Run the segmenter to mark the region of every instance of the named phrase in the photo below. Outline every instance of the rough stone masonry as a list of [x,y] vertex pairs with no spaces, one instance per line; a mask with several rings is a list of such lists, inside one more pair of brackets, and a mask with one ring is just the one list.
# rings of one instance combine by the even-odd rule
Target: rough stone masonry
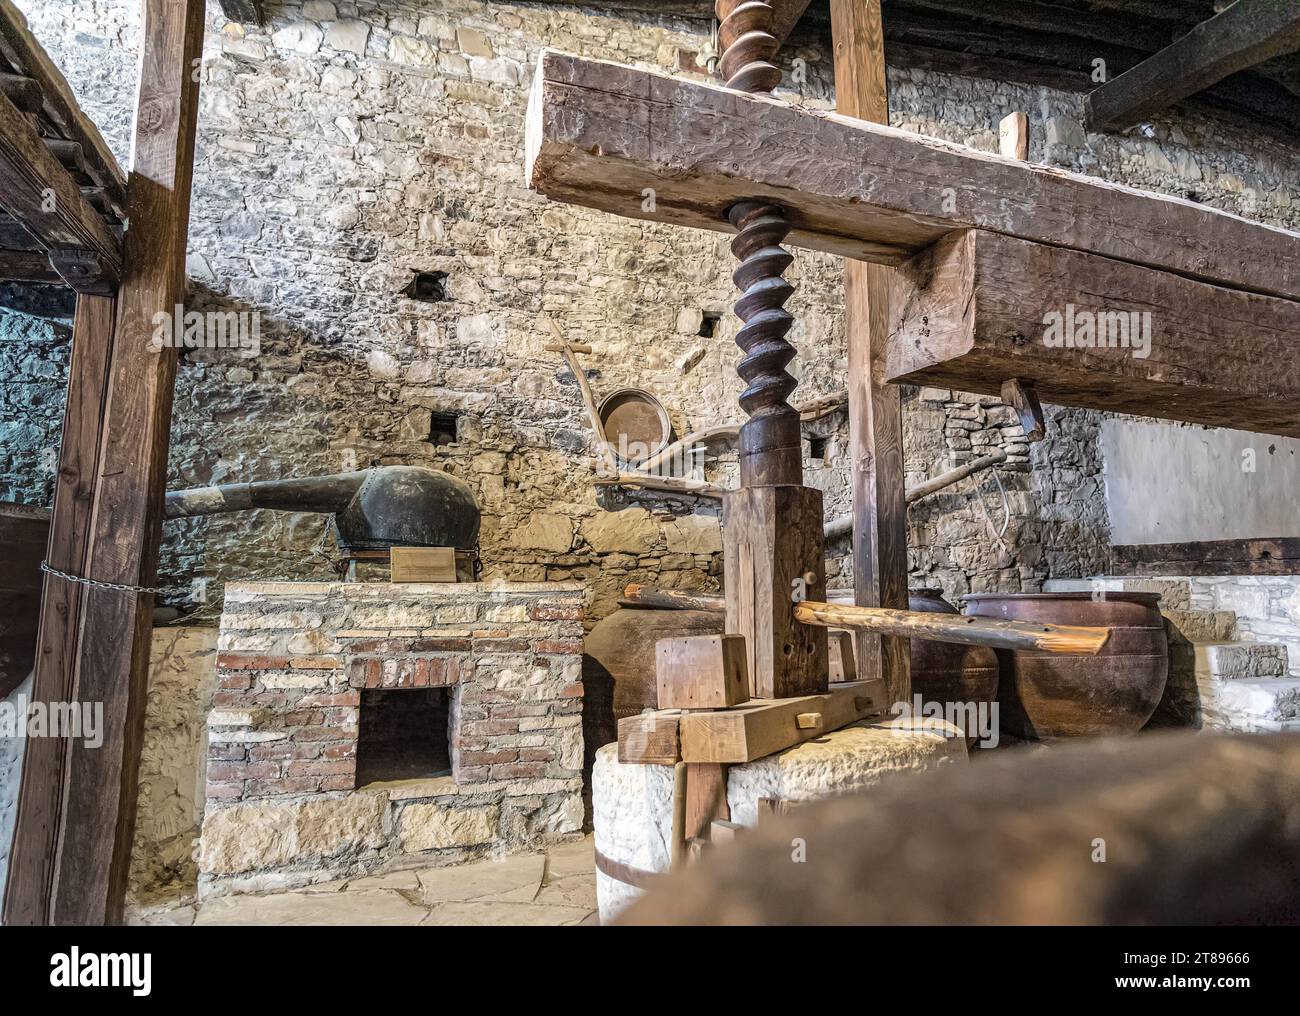
[[[579,833],[582,825],[582,588],[567,583],[420,585],[321,583],[258,583],[228,587],[218,646],[216,687],[208,720],[207,804],[200,840],[200,891],[207,894],[283,887],[408,866],[429,867],[558,841]],[[449,697],[450,774],[364,783],[358,776],[358,747],[369,690],[403,693],[439,688]]]

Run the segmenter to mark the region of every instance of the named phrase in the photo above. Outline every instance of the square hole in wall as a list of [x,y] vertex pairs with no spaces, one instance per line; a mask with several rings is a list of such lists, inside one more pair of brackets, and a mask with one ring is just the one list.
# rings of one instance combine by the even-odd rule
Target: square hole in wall
[[450,737],[450,694],[448,688],[417,688],[413,689],[362,689],[360,702],[356,770],[356,786],[361,787],[374,783],[398,780],[425,779],[451,775]]
[[703,311],[700,327],[697,333],[699,337],[712,338],[716,336],[718,326],[721,322],[722,316],[721,312],[711,311]]
[[828,451],[829,437],[824,436],[820,437],[811,437],[809,440],[809,458],[812,460],[824,460]]
[[449,413],[431,412],[430,442],[437,446],[452,444],[457,442],[457,413]]

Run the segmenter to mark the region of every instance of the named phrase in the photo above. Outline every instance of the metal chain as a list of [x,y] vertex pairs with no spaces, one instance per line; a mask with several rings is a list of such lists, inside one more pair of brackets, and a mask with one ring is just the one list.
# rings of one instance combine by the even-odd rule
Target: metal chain
[[48,565],[47,561],[42,561],[40,567],[41,571],[66,581],[91,587],[138,593],[150,593],[158,595],[191,592],[191,587],[182,586],[176,587],[149,587],[91,579],[71,574],[60,570]]

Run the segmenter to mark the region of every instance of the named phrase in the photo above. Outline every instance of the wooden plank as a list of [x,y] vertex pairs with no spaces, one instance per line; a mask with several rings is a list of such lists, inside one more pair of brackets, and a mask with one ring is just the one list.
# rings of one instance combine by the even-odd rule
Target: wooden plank
[[123,213],[126,208],[126,176],[99,130],[81,109],[70,86],[59,70],[27,28],[26,20],[10,0],[0,0],[0,53],[21,73],[37,81],[41,90],[45,116],[61,130],[66,138],[81,144],[98,185],[105,188],[111,201]]
[[[888,274],[882,267],[851,260],[846,262],[845,320],[849,360],[850,450],[853,519],[852,540],[855,598],[862,605],[900,609],[908,607],[907,536],[901,397],[899,387],[883,383],[883,360],[888,332],[890,295]],[[888,125],[888,100],[880,0],[832,0],[831,9],[835,64],[837,111],[860,120]],[[910,661],[907,641],[870,632],[855,634],[856,678],[862,681],[883,681],[894,701],[910,700]]]
[[660,764],[671,765],[681,760],[679,740],[679,722],[681,714],[678,710],[650,711],[620,719],[618,723],[618,757],[621,764]]
[[732,634],[662,639],[656,644],[656,669],[658,704],[660,709],[709,709],[728,708],[745,702],[749,697],[749,679],[746,662],[745,641],[742,636]]
[[53,268],[47,255],[41,252],[0,250],[0,280],[8,281],[63,285],[63,279]]
[[[1300,303],[1218,287],[1117,261],[978,231],[948,237],[892,274],[895,288],[886,370],[889,380],[998,396],[1007,377],[1033,383],[1042,402],[1086,407],[1300,438],[1300,364],[1293,339],[1300,330]],[[1105,345],[1078,347],[1105,332]]]
[[730,820],[730,812],[727,797],[727,766],[710,763],[687,763],[687,780],[685,826],[686,840],[703,839],[710,837],[712,824],[717,820]]
[[897,610],[821,602],[806,602],[795,605],[795,618],[803,624],[831,627],[868,628],[926,640],[1017,650],[1074,654],[1097,654],[1109,639],[1110,629],[1105,627],[1058,625],[921,611]]
[[723,213],[738,200],[766,199],[781,205],[794,227],[789,242],[863,260],[897,265],[956,228],[976,227],[1184,274],[1233,287],[1292,298],[1300,297],[1300,234],[1255,222],[1177,197],[1154,194],[1049,167],[1039,166],[838,114],[801,109],[769,97],[742,94],[716,86],[548,51],[542,54],[530,102],[526,142],[527,181],[553,199],[637,218],[728,232]]
[[1129,572],[1139,575],[1300,575],[1300,538],[1277,537],[1239,540],[1202,541],[1139,545],[1120,545],[1112,547],[1112,570]]
[[[205,12],[201,0],[144,0],[141,69],[128,203],[131,225],[124,249],[124,273],[118,301],[89,522],[89,549],[79,573],[106,582],[148,586],[155,581],[176,357],[175,348],[153,349],[154,314],[173,311],[184,295],[184,268],[199,86],[191,70],[201,51]],[[57,775],[64,796],[58,806],[47,899],[23,914],[38,923],[79,924],[120,923],[135,815],[150,643],[152,597],[97,587],[85,593],[73,656],[48,684],[73,687],[75,701],[103,703],[103,743],[94,749],[79,740],[68,741],[61,771],[24,772],[23,794],[49,800],[60,792],[46,781]],[[20,806],[16,839],[35,837]]]
[[[745,763],[783,750],[871,715],[875,708],[868,686],[858,681],[835,686],[823,694],[752,702],[737,709],[683,713],[679,722],[682,758],[688,763]],[[816,728],[800,728],[798,716],[811,713],[821,714],[823,722]]]
[[93,295],[112,295],[121,273],[121,245],[82,193],[80,187],[48,149],[28,117],[17,109],[7,97],[0,93],[0,205],[35,238],[49,254],[52,266],[73,290]]
[[1092,91],[1085,99],[1086,122],[1090,131],[1124,130],[1239,71],[1300,49],[1300,5],[1284,0],[1238,0],[1148,59]]
[[781,698],[824,691],[830,679],[826,633],[794,622],[792,598],[797,580],[805,584],[807,597],[822,599],[825,588],[822,493],[818,490],[792,485],[745,487],[723,498],[723,547],[726,582],[726,631],[744,635],[751,696],[762,698]]
[[393,547],[390,552],[391,570],[391,581],[395,583],[443,583],[456,581],[456,555],[454,547]]
[[[61,445],[46,559],[52,567],[74,575],[85,575],[90,545],[91,514],[97,481],[101,425],[109,390],[108,371],[114,336],[115,300],[105,297],[79,296],[76,304]],[[49,923],[49,898],[54,875],[60,817],[63,803],[66,742],[56,738],[35,738],[27,741],[4,906],[5,925],[34,925]],[[33,700],[48,703],[73,701],[76,652],[86,594],[83,587],[45,575],[41,599]]]

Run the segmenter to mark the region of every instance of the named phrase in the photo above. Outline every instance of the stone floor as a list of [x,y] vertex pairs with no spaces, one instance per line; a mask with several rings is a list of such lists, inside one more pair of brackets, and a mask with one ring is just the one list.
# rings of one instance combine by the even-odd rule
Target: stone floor
[[518,925],[545,926],[597,924],[593,841],[590,837],[537,854],[518,855],[460,866],[410,870],[318,885],[305,889],[271,894],[218,897],[191,905],[151,908],[133,915],[135,924],[195,926],[211,925],[332,926],[357,925]]

